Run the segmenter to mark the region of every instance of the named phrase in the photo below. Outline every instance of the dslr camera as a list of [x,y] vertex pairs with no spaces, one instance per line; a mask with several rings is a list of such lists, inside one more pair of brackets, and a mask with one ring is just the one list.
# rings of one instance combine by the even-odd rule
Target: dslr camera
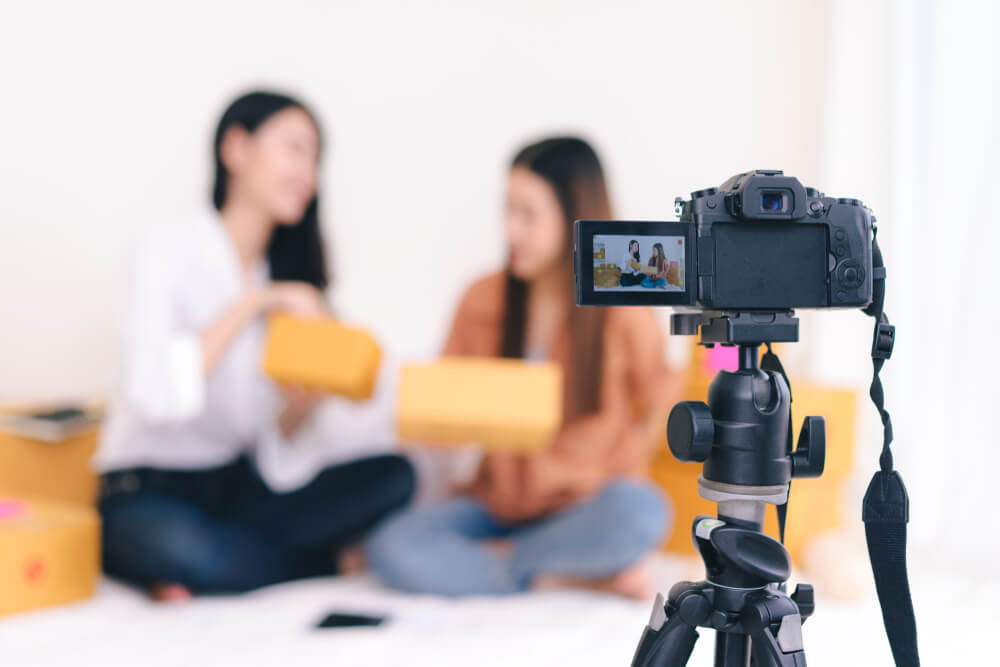
[[[720,185],[675,200],[677,222],[577,221],[574,230],[576,303],[591,306],[672,306],[671,334],[700,335],[700,344],[738,346],[738,368],[719,371],[709,388],[707,402],[687,401],[674,405],[667,423],[667,443],[677,460],[704,463],[697,483],[700,496],[718,504],[717,516],[698,515],[692,523],[692,539],[707,568],[704,581],[676,583],[665,598],[659,595],[632,662],[634,667],[673,667],[686,664],[698,635],[697,627],[716,630],[716,665],[802,667],[806,664],[800,624],[815,611],[813,587],[800,583],[790,596],[785,590],[791,564],[785,545],[763,532],[766,504],[777,505],[781,538],[791,478],[818,477],[824,468],[826,442],[824,417],[806,416],[794,447],[789,380],[770,343],[798,341],[798,320],[793,313],[800,308],[859,308],[876,320],[871,355],[875,371],[870,393],[883,421],[883,448],[879,467],[862,504],[869,549],[887,631],[898,664],[917,664],[915,660],[899,661],[899,655],[916,655],[915,625],[905,570],[905,530],[909,501],[888,449],[893,435],[878,372],[891,354],[896,331],[883,311],[885,270],[871,211],[855,198],[832,198],[776,170],[756,170],[735,175]],[[758,359],[762,343],[767,352]]]
[[577,221],[575,228],[576,300],[579,305],[632,305],[689,307],[711,311],[787,311],[798,308],[865,308],[872,300],[872,271],[873,215],[858,199],[829,197],[779,170],[757,170],[735,175],[717,187],[694,191],[689,200],[675,199],[678,222]]

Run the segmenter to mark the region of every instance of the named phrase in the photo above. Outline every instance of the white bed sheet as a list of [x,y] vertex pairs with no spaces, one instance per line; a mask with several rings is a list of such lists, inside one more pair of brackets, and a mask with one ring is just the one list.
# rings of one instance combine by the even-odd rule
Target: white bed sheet
[[[7,667],[209,665],[331,665],[357,667],[396,665],[445,667],[476,666],[628,665],[651,605],[585,592],[534,593],[499,599],[474,598],[457,600],[394,593],[381,587],[369,576],[308,580],[275,586],[242,596],[203,598],[184,604],[154,604],[135,591],[112,581],[102,580],[97,597],[86,602],[0,620],[0,665]],[[931,579],[929,572],[916,592],[924,665],[997,664],[985,645],[997,626],[997,611],[987,605],[993,594]],[[876,600],[853,606],[820,601],[817,614],[804,625],[804,638],[810,666],[891,665]],[[314,623],[333,610],[388,615],[392,620],[381,628],[312,630]],[[656,581],[663,589],[692,571],[689,561],[659,559],[655,564]],[[713,644],[711,633],[704,630],[690,665],[711,665]]]

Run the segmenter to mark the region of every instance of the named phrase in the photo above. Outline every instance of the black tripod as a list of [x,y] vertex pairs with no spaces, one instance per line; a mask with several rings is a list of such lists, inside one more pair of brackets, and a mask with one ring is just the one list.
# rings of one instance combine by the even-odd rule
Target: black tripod
[[[701,344],[739,345],[739,368],[734,372],[720,371],[710,386],[707,402],[681,402],[672,409],[668,424],[668,444],[678,460],[705,462],[698,480],[700,496],[718,503],[718,517],[696,516],[692,529],[694,542],[706,566],[706,579],[699,582],[679,582],[672,587],[666,600],[659,594],[632,663],[633,667],[674,667],[686,664],[698,637],[697,627],[716,629],[715,667],[797,667],[806,665],[800,625],[814,610],[813,588],[800,584],[790,597],[783,588],[791,567],[786,547],[762,532],[766,504],[785,505],[791,477],[818,477],[823,471],[825,448],[825,423],[822,417],[806,417],[795,452],[791,451],[790,390],[776,357],[765,358],[774,368],[758,363],[758,349],[762,343],[798,341],[798,321],[790,311],[717,314],[701,326]],[[673,315],[671,333],[694,334],[703,315]]]

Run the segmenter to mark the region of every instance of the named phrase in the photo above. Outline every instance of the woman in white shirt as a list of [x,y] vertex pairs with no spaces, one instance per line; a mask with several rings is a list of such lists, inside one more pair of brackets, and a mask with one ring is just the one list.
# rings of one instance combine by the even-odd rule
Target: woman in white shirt
[[[214,212],[182,223],[154,228],[134,258],[136,267],[125,304],[122,376],[105,425],[95,463],[102,475],[100,509],[103,520],[104,567],[109,573],[150,590],[157,598],[182,598],[197,593],[244,591],[280,581],[337,572],[367,529],[409,500],[413,490],[413,468],[397,455],[374,456],[321,469],[299,470],[292,463],[316,418],[321,396],[295,388],[275,386],[260,370],[265,315],[279,310],[306,317],[327,314],[324,293],[328,280],[318,218],[317,174],[321,139],[315,119],[299,102],[281,95],[257,91],[236,99],[223,115],[215,137]],[[358,431],[356,421],[372,418],[342,411],[336,435]]]
[[641,269],[641,264],[639,248],[639,244],[637,240],[631,240],[627,250],[622,259],[620,285],[624,287],[629,287],[637,285],[641,283],[645,275]]

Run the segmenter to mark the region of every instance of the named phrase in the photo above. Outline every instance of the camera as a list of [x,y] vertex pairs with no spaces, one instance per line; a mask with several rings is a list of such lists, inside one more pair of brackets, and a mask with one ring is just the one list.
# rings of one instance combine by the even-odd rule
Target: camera
[[717,187],[694,191],[689,200],[675,199],[676,222],[601,221],[582,220],[575,223],[576,302],[580,305],[608,306],[613,305],[684,306],[716,311],[786,311],[798,308],[864,308],[872,302],[872,271],[873,215],[858,199],[829,197],[779,170],[755,170],[735,175]]
[[[681,311],[671,316],[671,334],[700,335],[700,344],[738,346],[737,368],[719,370],[708,390],[708,401],[684,401],[673,406],[666,426],[669,449],[678,460],[704,463],[697,483],[700,496],[718,504],[717,516],[694,516],[691,537],[707,568],[705,580],[676,582],[666,598],[659,594],[632,661],[633,667],[663,667],[687,664],[701,627],[716,630],[716,665],[806,665],[800,625],[815,611],[814,588],[801,582],[790,595],[785,587],[792,563],[782,541],[791,478],[819,477],[824,469],[826,434],[824,417],[806,416],[794,447],[790,384],[772,343],[798,341],[798,308],[858,308],[875,319],[871,356],[874,373],[869,393],[883,422],[881,464],[865,495],[862,514],[886,629],[895,655],[904,652],[913,658],[896,664],[917,664],[916,631],[905,566],[905,538],[909,501],[901,478],[891,465],[892,426],[878,374],[894,345],[895,329],[884,312],[885,268],[871,211],[855,198],[831,198],[777,170],[755,170],[735,175],[721,184],[675,200],[676,222],[577,220],[574,230],[576,304],[598,306],[676,306]],[[767,504],[777,506],[780,542],[763,532]]]

